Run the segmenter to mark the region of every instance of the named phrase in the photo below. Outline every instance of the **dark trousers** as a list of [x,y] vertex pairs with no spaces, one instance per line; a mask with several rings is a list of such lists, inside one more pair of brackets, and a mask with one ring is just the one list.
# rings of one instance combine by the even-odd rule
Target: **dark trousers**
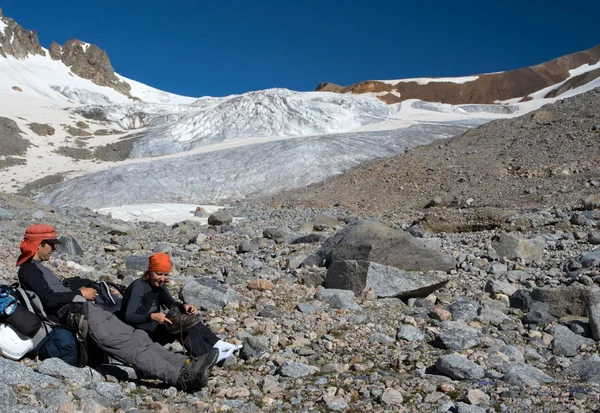
[[172,334],[168,332],[165,326],[152,321],[135,326],[146,331],[152,340],[162,345],[171,343],[176,340],[180,342],[193,357],[198,357],[207,353],[212,349],[214,345],[219,339],[208,327],[201,322],[187,330],[177,334]]

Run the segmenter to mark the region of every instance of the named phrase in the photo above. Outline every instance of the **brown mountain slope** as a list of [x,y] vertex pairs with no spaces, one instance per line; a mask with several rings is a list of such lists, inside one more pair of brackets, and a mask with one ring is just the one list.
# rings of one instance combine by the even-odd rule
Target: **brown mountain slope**
[[505,210],[513,208],[525,210],[552,206],[568,208],[577,205],[583,196],[600,191],[600,88],[590,92],[546,106],[535,112],[510,120],[497,120],[467,132],[461,136],[416,148],[404,154],[367,163],[320,183],[297,190],[281,193],[266,199],[270,204],[291,205],[298,204],[330,208],[336,204],[349,211],[375,214],[386,219],[400,214],[419,215],[433,199],[448,209],[493,207]]
[[392,85],[378,81],[367,81],[344,87],[325,82],[319,85],[316,90],[330,91],[342,93],[350,93],[391,92],[379,97],[387,103],[395,103],[408,99],[419,99],[427,101],[455,104],[478,103],[493,103],[498,100],[505,100],[519,97],[523,98],[532,93],[565,80],[569,75],[569,71],[587,63],[591,65],[597,63],[600,59],[600,44],[590,49],[560,57],[538,65],[499,73],[479,75],[479,79],[461,84],[449,82],[431,82],[427,84],[421,85],[416,82],[402,82]]

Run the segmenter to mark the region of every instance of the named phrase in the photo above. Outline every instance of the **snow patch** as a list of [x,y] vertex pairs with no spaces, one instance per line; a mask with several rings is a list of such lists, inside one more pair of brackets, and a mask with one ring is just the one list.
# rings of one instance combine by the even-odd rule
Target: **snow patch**
[[[114,219],[119,219],[125,221],[131,221],[138,222],[142,221],[161,222],[167,225],[172,225],[178,222],[189,220],[200,222],[204,224],[208,224],[208,217],[195,217],[194,212],[197,207],[201,207],[209,214],[223,208],[222,206],[189,204],[163,203],[165,204],[133,204],[97,209],[95,211],[105,215],[109,215]],[[235,221],[240,219],[234,218]]]
[[429,83],[446,82],[454,83],[458,84],[462,84],[476,80],[480,77],[476,75],[471,76],[455,77],[426,78],[411,78],[392,80],[378,80],[381,82],[392,85],[399,83],[415,82],[420,85],[425,85]]
[[7,27],[8,27],[6,23],[5,24],[2,18],[0,18],[0,33],[4,33]]

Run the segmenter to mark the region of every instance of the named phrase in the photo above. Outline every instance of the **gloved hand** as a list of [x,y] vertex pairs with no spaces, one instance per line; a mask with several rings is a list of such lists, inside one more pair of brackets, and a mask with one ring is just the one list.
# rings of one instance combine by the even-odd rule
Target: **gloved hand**
[[219,355],[217,361],[217,363],[228,358],[233,355],[234,352],[242,347],[241,345],[236,345],[220,340],[212,347],[219,350]]

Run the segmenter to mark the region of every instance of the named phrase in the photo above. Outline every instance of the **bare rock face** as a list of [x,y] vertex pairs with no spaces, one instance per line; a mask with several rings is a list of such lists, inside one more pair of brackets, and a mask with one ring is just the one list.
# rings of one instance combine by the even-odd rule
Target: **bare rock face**
[[[365,81],[344,87],[325,82],[316,87],[316,91],[326,91],[344,93],[382,93],[379,98],[389,104],[396,103],[409,99],[418,99],[426,101],[454,104],[464,104],[473,103],[490,104],[497,100],[503,100],[519,97],[526,99],[529,94],[560,82],[569,77],[569,71],[587,63],[591,65],[597,63],[600,59],[600,45],[590,49],[560,57],[538,65],[498,73],[479,75],[474,80],[463,83],[445,82],[430,82],[426,84],[420,84],[415,81],[393,84],[376,81]],[[600,76],[600,71],[594,71],[572,79],[554,94],[559,94],[567,90],[588,82]]]
[[0,8],[0,19],[6,26],[4,31],[0,31],[0,55],[4,57],[11,56],[21,59],[25,58],[29,55],[40,55],[45,56],[45,53],[40,44],[38,38],[36,31],[31,30],[27,30],[22,27],[13,20],[7,17],[3,17]]
[[115,74],[109,59],[105,51],[93,44],[88,44],[76,39],[71,39],[61,46],[53,42],[50,48],[50,55],[53,60],[61,60],[66,66],[70,67],[72,72],[85,79],[88,79],[100,86],[108,86],[125,95],[130,96],[131,86],[125,82],[120,81]]

